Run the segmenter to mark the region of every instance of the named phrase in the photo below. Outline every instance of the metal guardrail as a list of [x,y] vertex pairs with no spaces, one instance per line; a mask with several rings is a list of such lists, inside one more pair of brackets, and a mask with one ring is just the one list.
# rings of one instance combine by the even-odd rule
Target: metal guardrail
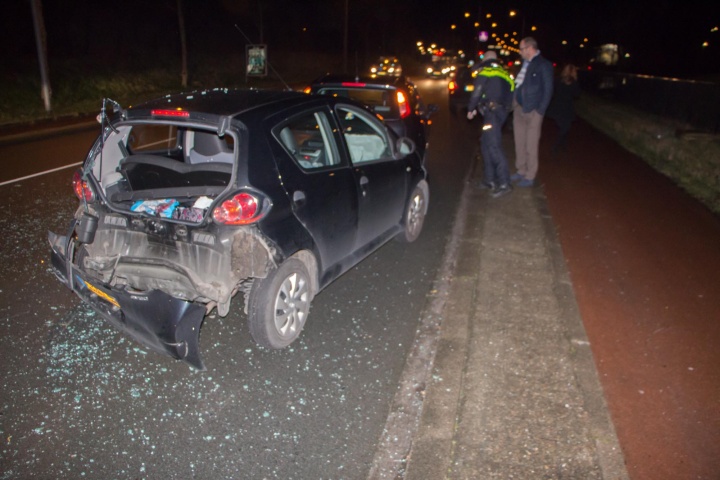
[[647,112],[678,121],[697,131],[714,134],[720,133],[720,83],[676,79],[626,73],[594,71],[579,71],[579,81],[582,88],[589,92],[605,96]]

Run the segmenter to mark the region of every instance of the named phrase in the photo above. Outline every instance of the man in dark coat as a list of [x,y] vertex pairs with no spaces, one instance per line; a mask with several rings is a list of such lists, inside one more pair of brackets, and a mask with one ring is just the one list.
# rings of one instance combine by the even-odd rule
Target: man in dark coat
[[481,147],[484,169],[484,179],[480,184],[480,188],[487,188],[492,190],[491,195],[496,198],[511,192],[510,177],[508,163],[502,147],[502,129],[512,104],[514,85],[512,78],[502,65],[498,62],[496,53],[492,51],[487,51],[476,73],[473,92],[468,105],[468,119],[472,120],[479,111],[483,117],[483,128],[481,138]]
[[539,163],[539,144],[543,119],[552,97],[553,91],[553,65],[543,57],[538,49],[536,40],[531,37],[526,37],[520,41],[520,53],[523,60],[523,65],[516,78],[516,85],[513,112],[513,127],[515,142],[517,172],[512,175],[511,179],[518,182],[516,186],[525,187],[531,187],[537,174]]

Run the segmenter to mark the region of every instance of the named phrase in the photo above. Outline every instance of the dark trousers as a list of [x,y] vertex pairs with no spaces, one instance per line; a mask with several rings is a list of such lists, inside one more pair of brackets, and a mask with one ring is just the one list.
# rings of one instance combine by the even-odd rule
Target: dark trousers
[[483,118],[483,129],[481,137],[481,150],[483,158],[484,172],[484,180],[487,184],[492,183],[498,186],[502,185],[506,185],[510,183],[510,179],[508,163],[502,147],[502,129],[509,112],[504,107],[485,111]]
[[556,119],[556,123],[558,128],[558,136],[552,150],[556,151],[560,149],[564,149],[569,131],[573,120],[565,119]]

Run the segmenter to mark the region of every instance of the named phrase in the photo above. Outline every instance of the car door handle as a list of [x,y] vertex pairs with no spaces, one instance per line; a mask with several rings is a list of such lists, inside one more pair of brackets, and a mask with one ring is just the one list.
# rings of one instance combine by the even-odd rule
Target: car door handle
[[362,192],[362,196],[364,197],[368,194],[365,188],[369,183],[369,179],[365,176],[364,175],[360,177],[359,182],[360,187]]
[[306,201],[306,196],[304,192],[298,190],[293,193],[293,201],[295,205],[299,207],[304,206],[304,205]]

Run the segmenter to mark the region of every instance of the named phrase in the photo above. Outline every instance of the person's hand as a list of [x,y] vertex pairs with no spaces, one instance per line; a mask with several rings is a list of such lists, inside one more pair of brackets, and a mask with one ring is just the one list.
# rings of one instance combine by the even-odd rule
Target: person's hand
[[467,119],[470,120],[472,120],[476,115],[476,111],[474,110],[470,111],[468,111],[467,115]]

